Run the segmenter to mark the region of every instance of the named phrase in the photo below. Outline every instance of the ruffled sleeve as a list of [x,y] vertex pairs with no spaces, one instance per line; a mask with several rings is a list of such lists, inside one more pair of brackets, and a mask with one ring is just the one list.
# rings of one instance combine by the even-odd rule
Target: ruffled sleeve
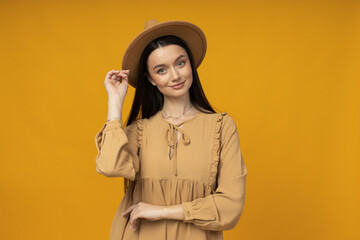
[[96,171],[99,173],[108,177],[123,177],[133,181],[139,169],[139,156],[138,158],[139,148],[142,137],[142,127],[140,119],[123,129],[121,119],[115,119],[105,123],[99,132],[95,135],[95,142],[98,153],[96,157]]
[[240,219],[243,211],[245,196],[245,190],[247,171],[242,155],[237,129],[235,123],[231,117],[225,113],[220,113],[217,124],[215,127],[215,137],[213,159],[209,186],[216,189],[209,195],[203,198],[199,198],[189,202],[183,202],[182,205],[184,213],[184,218],[183,222],[187,223],[191,223],[202,229],[218,231],[228,230],[234,228]]

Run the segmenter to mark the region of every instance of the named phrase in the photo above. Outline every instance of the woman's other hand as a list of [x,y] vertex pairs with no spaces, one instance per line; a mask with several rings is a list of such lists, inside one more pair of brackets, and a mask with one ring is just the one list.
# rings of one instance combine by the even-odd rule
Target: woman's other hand
[[133,230],[134,232],[136,229],[137,219],[142,218],[152,221],[163,219],[164,217],[165,206],[154,205],[142,202],[140,202],[130,207],[125,211],[121,214],[124,216],[130,213],[130,226]]
[[112,70],[107,73],[104,83],[107,92],[108,94],[108,114],[107,121],[118,118],[121,119],[122,115],[122,106],[124,102],[125,97],[127,93],[128,87],[128,77],[130,70]]
[[113,95],[114,96],[120,97],[123,101],[127,93],[128,87],[128,77],[130,70],[112,70],[107,73],[107,74],[105,78],[104,84],[110,99]]

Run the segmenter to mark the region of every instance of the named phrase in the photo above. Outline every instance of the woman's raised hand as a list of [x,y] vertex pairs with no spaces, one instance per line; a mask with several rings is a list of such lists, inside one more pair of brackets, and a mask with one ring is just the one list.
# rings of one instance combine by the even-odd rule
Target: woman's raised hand
[[107,73],[104,83],[107,92],[108,94],[108,114],[107,121],[110,121],[111,119],[120,118],[121,120],[122,112],[122,106],[124,102],[125,97],[127,93],[128,87],[128,77],[130,70],[112,70]]
[[130,70],[112,70],[107,73],[107,74],[104,82],[106,90],[109,96],[109,97],[114,96],[120,97],[123,101],[127,93],[128,87],[128,77]]

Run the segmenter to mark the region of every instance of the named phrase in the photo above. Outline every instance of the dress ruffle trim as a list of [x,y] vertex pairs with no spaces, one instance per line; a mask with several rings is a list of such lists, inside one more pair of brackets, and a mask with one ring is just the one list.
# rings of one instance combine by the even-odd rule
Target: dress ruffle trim
[[[138,119],[136,120],[137,134],[137,141],[140,149],[140,147],[142,142],[143,136],[143,119]],[[124,192],[126,193],[131,181],[131,180],[124,178]],[[134,166],[136,173],[139,169],[139,165],[138,163],[134,163]]]
[[218,113],[218,116],[217,121],[215,127],[215,136],[213,150],[213,158],[211,166],[209,188],[206,189],[210,192],[207,193],[210,194],[215,192],[216,184],[216,179],[218,167],[220,151],[221,139],[221,132],[223,123],[223,119],[226,114],[227,116],[227,113],[223,112],[222,113]]
[[140,146],[143,138],[143,124],[142,119],[137,119],[136,121],[138,133],[138,137],[137,138],[139,146]]

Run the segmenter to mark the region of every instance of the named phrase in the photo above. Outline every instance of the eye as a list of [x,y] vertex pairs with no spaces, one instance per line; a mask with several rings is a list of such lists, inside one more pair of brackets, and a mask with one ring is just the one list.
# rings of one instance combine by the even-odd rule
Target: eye
[[156,72],[159,73],[163,73],[163,71],[161,71],[165,69],[160,69]]
[[178,62],[180,63],[177,65],[182,66],[185,64],[185,61],[180,61],[182,62]]

